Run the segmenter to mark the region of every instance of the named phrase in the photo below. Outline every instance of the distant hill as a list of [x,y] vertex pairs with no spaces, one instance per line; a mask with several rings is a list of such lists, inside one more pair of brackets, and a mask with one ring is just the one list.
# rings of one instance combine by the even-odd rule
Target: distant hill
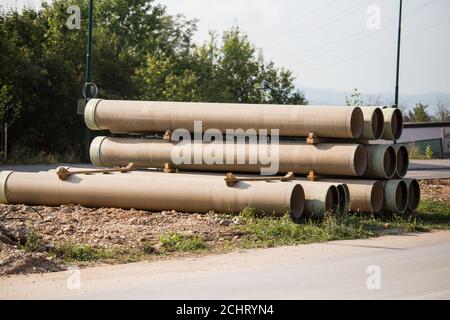
[[[351,95],[353,91],[348,91],[348,92],[314,88],[308,87],[299,87],[304,93],[310,104],[333,105],[345,105],[345,97]],[[440,97],[446,97],[450,98],[450,94],[438,92],[429,92],[431,93],[419,94],[401,94],[399,98],[400,104],[406,106],[408,109],[414,106],[416,103],[421,102],[425,104],[429,104],[429,113],[434,113],[436,104],[436,100]],[[375,101],[379,96],[382,105],[392,105],[394,100],[394,93],[364,94],[363,92],[364,101]]]

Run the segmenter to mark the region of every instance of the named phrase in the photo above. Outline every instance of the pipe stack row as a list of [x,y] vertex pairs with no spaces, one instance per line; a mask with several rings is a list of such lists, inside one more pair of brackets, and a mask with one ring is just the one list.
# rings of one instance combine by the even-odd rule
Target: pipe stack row
[[[401,111],[393,108],[326,106],[303,106],[127,101],[92,99],[86,104],[85,123],[92,130],[108,130],[112,135],[96,137],[91,143],[90,158],[95,167],[123,167],[130,163],[143,170],[126,173],[72,175],[62,182],[54,172],[31,173],[5,172],[0,173],[0,202],[51,205],[75,203],[94,207],[105,206],[154,210],[176,210],[188,212],[237,212],[250,205],[259,212],[268,214],[289,212],[295,217],[322,217],[326,212],[341,211],[352,211],[376,213],[383,211],[399,213],[417,209],[420,193],[417,181],[403,179],[408,169],[408,152],[404,147],[390,144],[369,144],[375,140],[395,141],[400,137],[403,125]],[[288,139],[264,144],[258,139],[240,139],[238,134],[233,142],[216,137],[226,134],[230,130],[246,135],[251,131],[265,136],[275,133]],[[272,167],[277,158],[277,171],[269,173],[278,176],[292,171],[297,179],[288,181],[274,181],[264,175],[266,181],[251,181]],[[223,179],[228,172],[235,174],[241,180],[229,187]],[[155,134],[170,133],[169,139],[156,138]],[[263,156],[268,156],[269,162],[259,161]],[[194,140],[199,131],[202,139]],[[315,141],[301,140],[309,136]]]

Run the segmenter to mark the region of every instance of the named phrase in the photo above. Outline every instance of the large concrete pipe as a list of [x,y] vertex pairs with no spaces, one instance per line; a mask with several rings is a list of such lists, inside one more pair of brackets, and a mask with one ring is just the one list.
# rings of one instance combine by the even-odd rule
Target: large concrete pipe
[[420,202],[421,195],[420,186],[417,180],[415,179],[404,179],[403,181],[406,183],[408,191],[408,204],[407,208],[409,212],[414,212],[418,209]]
[[66,204],[79,204],[90,207],[105,207],[130,208],[149,210],[176,210],[184,212],[194,212],[205,213],[212,210],[218,212],[238,212],[251,204],[257,212],[269,214],[283,214],[288,212],[297,217],[302,216],[304,204],[304,194],[301,185],[295,183],[243,182],[238,182],[232,187],[227,187],[222,176],[206,180],[192,176],[187,177],[180,174],[167,174],[155,172],[142,174],[117,173],[111,174],[72,175],[62,182],[54,172],[25,173],[21,172],[1,171],[0,176],[0,202],[4,203],[54,206]]
[[359,138],[363,131],[363,115],[360,107],[310,106],[266,105],[246,104],[202,103],[168,102],[130,101],[92,99],[86,105],[84,117],[87,125],[91,130],[108,130],[114,133],[134,133],[163,132],[167,130],[186,129],[190,132],[194,132],[194,121],[202,121],[202,131],[209,129],[217,129],[224,133],[227,129],[257,130],[262,129],[279,129],[280,136],[307,136],[311,131],[320,137],[345,138]]
[[407,186],[405,182],[401,180],[390,180],[388,181],[383,181],[384,185],[384,199],[385,199],[383,207],[383,211],[398,213],[403,213],[406,211],[408,204],[408,190]]
[[[350,199],[350,191],[347,185],[344,183],[326,181],[320,180],[322,181],[316,181],[314,182],[316,185],[321,184],[325,186],[332,185],[336,187],[337,195],[337,199],[336,210],[341,213],[345,213],[348,212]],[[301,179],[297,179],[297,182],[303,183],[304,181],[311,182],[310,181],[303,178],[299,178]]]
[[402,134],[403,130],[403,116],[401,110],[397,108],[385,108],[382,110],[384,118],[384,124],[383,139],[388,140],[399,140]]
[[363,133],[361,137],[363,139],[373,140],[377,140],[381,138],[383,134],[384,122],[384,118],[382,110],[380,107],[362,107],[363,114],[364,118],[364,126]]
[[371,178],[376,178],[389,179],[395,176],[396,169],[396,156],[395,149],[390,145],[367,145],[366,148],[368,155],[368,164],[366,172],[364,173],[364,177]]
[[409,155],[408,151],[406,147],[402,145],[394,145],[394,148],[396,152],[396,170],[395,177],[400,178],[400,179],[405,177],[408,171],[409,165]]
[[338,207],[338,211],[341,213],[343,213],[347,211],[348,204],[348,200],[349,198],[347,197],[348,193],[348,191],[347,193],[348,188],[346,188],[345,184],[338,184],[334,185],[336,186],[338,193],[338,200],[339,198]]
[[303,187],[305,195],[305,207],[303,216],[306,217],[323,218],[327,212],[333,213],[338,209],[339,205],[339,197],[337,188],[331,183],[315,182],[307,181],[299,179],[294,182],[299,184]]
[[[96,137],[91,144],[90,155],[92,163],[96,166],[123,166],[133,161],[137,167],[162,168],[167,163],[176,168],[188,170],[212,171],[249,172],[261,173],[261,168],[276,167],[274,162],[278,160],[278,172],[283,173],[292,171],[298,174],[306,174],[313,169],[317,174],[326,175],[357,176],[363,175],[367,167],[367,152],[363,145],[324,144],[312,145],[284,142],[273,146],[267,145],[267,148],[261,148],[261,144],[253,143],[238,143],[229,145],[225,143],[192,143],[184,147],[168,141],[148,139],[101,137]],[[180,151],[189,153],[186,163],[180,163],[174,159],[174,153],[177,157]],[[261,159],[265,159],[268,155],[271,162],[263,166]],[[238,161],[238,154],[243,154],[242,160]],[[232,159],[231,163],[227,165],[227,159]],[[278,150],[278,156],[271,151]]]
[[350,199],[349,210],[353,212],[378,213],[382,210],[383,205],[384,201],[384,188],[383,183],[379,181],[361,180],[355,180],[325,179],[324,182],[340,183],[344,183],[348,187],[350,194]]

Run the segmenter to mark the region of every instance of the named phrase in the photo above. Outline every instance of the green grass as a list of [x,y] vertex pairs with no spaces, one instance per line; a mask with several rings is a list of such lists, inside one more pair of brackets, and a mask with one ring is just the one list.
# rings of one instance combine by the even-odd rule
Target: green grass
[[421,202],[418,210],[417,219],[421,222],[423,226],[430,229],[445,230],[450,230],[450,203],[441,202],[437,202],[429,200],[426,200]]
[[202,250],[206,248],[206,245],[202,237],[198,236],[189,236],[183,235],[179,233],[167,233],[160,236],[161,250],[163,252],[190,252]]
[[272,247],[286,245],[306,244],[308,243],[347,239],[368,238],[376,234],[367,228],[357,219],[352,216],[339,218],[328,216],[322,221],[309,220],[297,221],[292,220],[288,215],[281,217],[243,218],[243,223],[240,228],[241,232],[246,235],[246,239],[242,242],[244,247]]
[[111,249],[96,249],[86,244],[81,244],[63,243],[56,246],[50,253],[55,257],[65,262],[90,262],[100,260],[108,260],[116,258],[116,253]]
[[46,247],[42,240],[32,227],[29,226],[26,236],[26,241],[24,245],[22,247],[23,250],[27,252],[44,252],[46,249]]
[[239,214],[243,222],[239,229],[245,235],[241,244],[245,247],[271,247],[285,245],[291,245],[338,240],[363,239],[389,234],[399,234],[407,232],[425,232],[435,229],[450,229],[450,204],[427,201],[423,201],[417,214],[393,215],[389,214],[376,216],[367,214],[328,215],[322,220],[293,220],[287,215],[280,217],[256,217],[253,208],[247,207]]

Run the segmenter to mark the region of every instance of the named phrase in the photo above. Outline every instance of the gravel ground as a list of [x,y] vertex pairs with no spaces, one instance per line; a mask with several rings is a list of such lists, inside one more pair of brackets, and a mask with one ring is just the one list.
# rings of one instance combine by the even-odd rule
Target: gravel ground
[[[65,243],[80,244],[85,244],[95,249],[110,249],[139,250],[145,242],[157,251],[160,245],[160,236],[172,232],[188,236],[201,236],[206,244],[214,247],[226,241],[232,243],[239,240],[239,234],[235,226],[240,224],[239,218],[227,219],[215,214],[202,214],[182,213],[174,211],[152,212],[132,209],[128,210],[108,208],[87,208],[77,205],[71,206],[49,207],[39,206],[31,207],[24,205],[0,205],[0,275],[23,273],[50,272],[64,269],[65,265],[48,254],[56,245]],[[450,202],[450,180],[421,181],[422,199]],[[31,231],[43,245],[43,252],[26,252],[21,248],[30,236]]]
[[450,179],[445,179],[443,180],[426,180],[420,182],[421,190],[421,198],[424,199],[441,202],[450,202]]
[[50,271],[63,267],[52,260],[47,253],[26,253],[18,248],[25,244],[30,234],[30,229],[38,237],[40,242],[44,245],[45,251],[50,251],[55,245],[67,243],[78,244],[86,244],[95,249],[140,249],[144,242],[158,250],[160,236],[169,233],[177,233],[188,236],[199,236],[209,245],[213,246],[226,240],[231,242],[237,240],[238,236],[233,226],[240,223],[239,218],[227,219],[215,214],[202,214],[182,213],[174,211],[152,212],[131,209],[129,210],[109,208],[88,208],[77,205],[72,206],[48,207],[39,206],[31,207],[23,205],[0,205],[0,251],[0,275],[16,273],[43,272],[42,268],[16,267],[17,261],[24,260],[23,264],[32,265],[35,260],[42,261],[42,265]]

